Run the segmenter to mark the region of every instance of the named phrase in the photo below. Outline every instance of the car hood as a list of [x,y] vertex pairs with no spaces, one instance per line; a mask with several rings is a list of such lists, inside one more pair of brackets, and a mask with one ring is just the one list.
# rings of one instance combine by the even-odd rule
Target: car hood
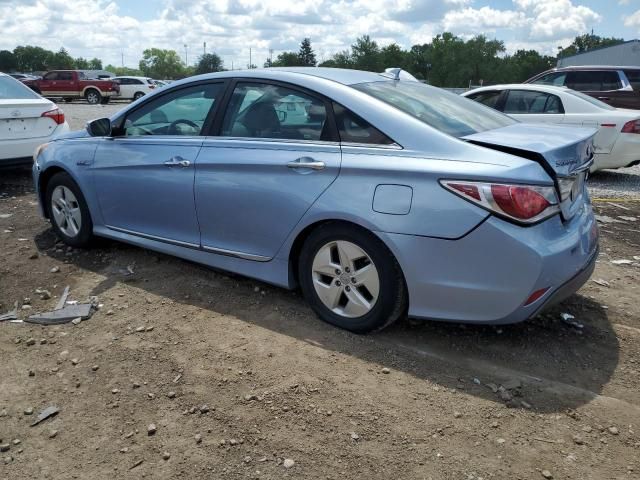
[[577,170],[589,163],[593,157],[593,138],[598,129],[577,127],[536,125],[536,124],[517,123],[509,126],[477,133],[463,137],[463,140],[476,144],[531,159],[540,163],[552,177],[565,177],[570,176]]
[[90,134],[86,131],[88,130],[85,129],[81,130],[73,131],[61,134],[56,137],[55,140],[63,140],[81,138],[85,138],[90,137]]

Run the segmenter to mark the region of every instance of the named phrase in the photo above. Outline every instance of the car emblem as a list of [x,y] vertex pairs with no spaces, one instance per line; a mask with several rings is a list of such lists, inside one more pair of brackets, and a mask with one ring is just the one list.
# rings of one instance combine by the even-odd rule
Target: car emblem
[[21,111],[19,110],[16,110],[12,111],[10,115],[13,117],[19,117],[21,115]]

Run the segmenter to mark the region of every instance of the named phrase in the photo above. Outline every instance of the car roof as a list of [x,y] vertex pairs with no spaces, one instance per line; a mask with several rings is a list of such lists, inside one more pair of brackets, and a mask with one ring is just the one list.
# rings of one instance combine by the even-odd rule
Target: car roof
[[640,70],[640,67],[636,66],[622,66],[600,65],[581,65],[577,66],[571,66],[557,67],[548,71],[556,71],[579,70],[612,70],[629,69]]
[[[226,71],[207,74],[198,76],[203,79],[210,78],[227,78],[231,77],[254,78],[265,78],[265,74],[272,76],[274,73],[281,72],[298,76],[311,76],[328,80],[347,85],[387,80],[387,78],[378,73],[358,70],[321,67],[270,67],[272,68],[238,70]],[[192,80],[194,77],[188,77]]]

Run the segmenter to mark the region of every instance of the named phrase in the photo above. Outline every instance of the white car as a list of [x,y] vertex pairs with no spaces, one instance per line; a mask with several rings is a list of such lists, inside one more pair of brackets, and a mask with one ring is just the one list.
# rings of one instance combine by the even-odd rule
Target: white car
[[466,92],[461,95],[489,106],[525,123],[548,123],[574,126],[578,125],[599,128],[594,140],[594,150],[595,156],[592,171],[627,167],[640,164],[640,111],[636,110],[618,109],[585,94],[563,87],[534,84],[511,84],[482,87]]
[[19,81],[6,74],[0,73],[0,166],[32,162],[35,149],[40,145],[49,141],[53,136],[70,131],[65,118],[63,111],[54,103],[42,97]]
[[116,82],[120,85],[120,93],[117,99],[126,99],[137,100],[143,96],[153,91],[157,86],[154,80],[148,77],[126,76],[116,77],[110,79]]

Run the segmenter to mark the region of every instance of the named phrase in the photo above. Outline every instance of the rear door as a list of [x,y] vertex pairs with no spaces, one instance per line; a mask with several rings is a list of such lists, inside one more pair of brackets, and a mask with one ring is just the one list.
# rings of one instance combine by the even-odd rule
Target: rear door
[[98,146],[92,168],[97,196],[106,226],[111,229],[156,240],[197,248],[201,244],[194,199],[194,184],[195,162],[204,139],[203,132],[209,125],[216,105],[224,90],[224,82],[204,82],[199,84],[171,90],[142,104],[128,114],[124,122],[125,135],[103,139]]
[[58,72],[50,72],[44,75],[42,79],[38,83],[38,87],[43,96],[54,95],[58,93],[57,86]]
[[307,210],[336,177],[340,167],[341,155],[329,103],[314,93],[291,85],[264,81],[238,81],[231,88],[225,112],[214,129],[220,135],[207,137],[196,164],[195,196],[203,248],[216,253],[232,255],[251,260],[266,261],[274,257],[286,238]]
[[79,87],[79,83],[74,72],[66,71],[62,71],[58,73],[56,83],[56,89],[58,93],[62,96],[77,96],[81,95]]
[[529,90],[507,90],[502,112],[524,123],[562,123],[565,117],[563,104],[559,96],[544,92]]

